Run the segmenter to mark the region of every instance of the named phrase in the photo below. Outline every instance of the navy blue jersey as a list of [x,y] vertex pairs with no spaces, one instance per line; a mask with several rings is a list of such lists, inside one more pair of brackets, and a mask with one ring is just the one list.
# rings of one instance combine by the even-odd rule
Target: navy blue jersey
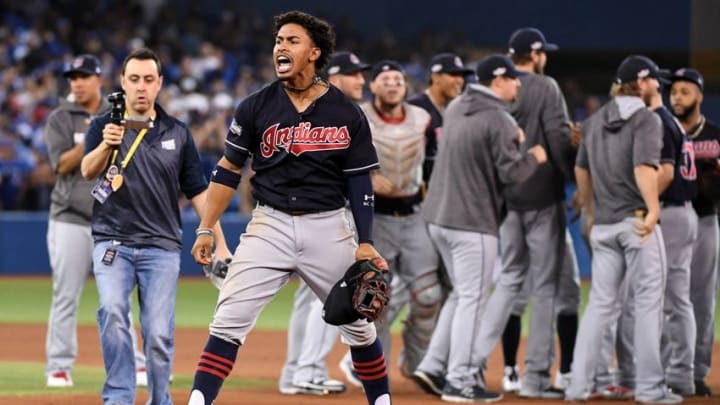
[[673,204],[681,204],[694,198],[697,192],[695,180],[697,175],[696,171],[693,146],[682,129],[675,117],[663,106],[653,111],[660,116],[663,126],[663,147],[661,151],[661,163],[672,163],[674,166],[674,177],[670,184],[660,196],[660,200],[666,203]]
[[699,216],[715,214],[717,211],[717,205],[720,201],[720,170],[718,170],[718,160],[720,157],[720,127],[707,119],[704,123],[700,123],[697,127],[690,130],[689,132],[695,153],[695,158],[698,174],[698,191],[697,195],[693,201],[693,205]]
[[[93,210],[92,233],[95,241],[112,240],[120,241],[129,246],[145,247],[150,246],[176,251],[181,250],[181,222],[178,201],[181,191],[189,200],[207,188],[199,155],[190,132],[186,125],[166,113],[160,106],[155,105],[157,116],[154,127],[149,130],[124,171],[125,180],[121,188],[111,194],[104,204],[95,201]],[[102,131],[105,125],[110,122],[110,111],[92,121],[86,135],[85,154],[95,149],[102,141]],[[137,130],[126,129],[115,164],[123,160],[138,134]],[[104,169],[100,176],[106,175]]]
[[430,178],[435,158],[437,154],[438,142],[442,130],[443,118],[441,113],[432,102],[427,94],[423,92],[408,99],[408,103],[415,105],[424,109],[431,115],[431,120],[426,132],[426,144],[425,159],[423,167],[423,178],[427,183]]
[[345,206],[347,196],[346,177],[364,173],[380,168],[366,118],[357,105],[336,88],[332,86],[304,112],[298,112],[286,93],[280,81],[276,81],[242,101],[237,108],[226,139],[225,158],[239,167],[247,157],[252,157],[252,168],[256,172],[251,180],[253,197],[258,201],[285,211],[322,211],[335,209]]

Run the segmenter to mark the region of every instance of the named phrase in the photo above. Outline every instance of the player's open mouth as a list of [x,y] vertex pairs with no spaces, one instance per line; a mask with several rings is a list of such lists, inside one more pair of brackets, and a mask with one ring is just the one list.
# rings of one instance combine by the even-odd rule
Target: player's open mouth
[[282,55],[281,55],[276,58],[276,64],[278,73],[286,73],[290,71],[292,67],[292,63],[289,57]]

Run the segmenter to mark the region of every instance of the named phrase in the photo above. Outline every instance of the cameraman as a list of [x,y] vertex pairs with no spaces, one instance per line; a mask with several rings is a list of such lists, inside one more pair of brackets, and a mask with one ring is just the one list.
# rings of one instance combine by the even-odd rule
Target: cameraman
[[[102,81],[100,61],[94,56],[85,54],[75,58],[64,71],[63,76],[69,81],[71,94],[50,116],[44,131],[50,161],[56,176],[56,182],[52,192],[48,225],[47,244],[53,278],[53,292],[46,341],[47,364],[46,369],[46,386],[51,387],[73,387],[71,372],[78,352],[77,337],[77,309],[84,285],[92,267],[92,243],[90,226],[93,200],[90,194],[92,182],[82,179],[79,169],[88,124],[93,116],[107,111],[110,105],[101,98]],[[137,350],[135,328],[129,328],[135,352],[138,385],[147,385],[144,355]]]
[[[134,367],[129,333],[128,300],[131,292],[137,284],[150,393],[148,405],[172,405],[168,390],[174,351],[174,318],[177,281],[180,269],[181,235],[180,212],[177,198],[181,191],[199,213],[204,204],[207,184],[191,134],[186,126],[166,113],[155,101],[162,84],[160,60],[153,51],[143,48],[132,52],[122,63],[121,84],[126,95],[123,114],[105,114],[93,120],[88,131],[81,168],[84,179],[97,179],[92,193],[96,200],[93,211],[92,230],[95,246],[93,253],[94,272],[99,295],[98,321],[106,375],[102,393],[103,404],[134,404],[135,400]],[[218,221],[210,228],[197,230],[199,234],[215,235],[218,260],[230,256]],[[208,260],[212,252],[204,251]]]

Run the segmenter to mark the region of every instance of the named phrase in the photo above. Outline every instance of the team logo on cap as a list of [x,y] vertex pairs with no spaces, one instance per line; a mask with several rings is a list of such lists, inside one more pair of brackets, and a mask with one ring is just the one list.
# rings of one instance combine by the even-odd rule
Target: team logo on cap
[[84,61],[82,57],[77,57],[73,62],[72,67],[76,69],[82,67]]
[[389,71],[391,68],[391,66],[386,64],[387,65],[383,65],[381,69],[383,71]]
[[542,49],[543,45],[544,44],[540,41],[534,41],[530,46],[531,49],[534,50],[538,50]]
[[334,66],[333,66],[328,69],[328,73],[329,75],[333,75],[339,73],[340,69],[340,66],[336,65]]
[[455,56],[454,61],[455,66],[462,69],[463,65],[462,61],[459,56]]
[[431,66],[431,72],[436,73],[441,71],[442,69],[442,64],[440,64],[438,63]]
[[356,55],[351,53],[349,56],[350,62],[356,65],[361,63],[359,59]]
[[675,75],[680,76],[684,76],[685,74],[685,69],[683,68],[679,69],[675,72]]
[[637,73],[637,77],[640,78],[644,78],[648,77],[650,73],[649,69],[642,69]]
[[496,76],[501,76],[505,74],[506,74],[507,70],[505,67],[499,67],[493,70],[493,75]]

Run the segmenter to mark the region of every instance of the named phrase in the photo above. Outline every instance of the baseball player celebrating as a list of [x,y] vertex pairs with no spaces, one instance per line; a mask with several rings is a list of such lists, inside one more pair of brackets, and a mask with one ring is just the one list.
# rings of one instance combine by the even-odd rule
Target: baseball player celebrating
[[690,275],[690,295],[696,326],[696,334],[694,360],[694,380],[695,396],[710,396],[711,392],[704,380],[709,374],[714,336],[714,323],[718,274],[718,242],[719,238],[717,204],[720,199],[720,174],[718,170],[718,158],[720,154],[720,127],[701,114],[700,107],[703,97],[704,80],[698,70],[683,68],[673,72],[670,102],[673,114],[680,122],[693,146],[697,171],[697,179],[698,193],[693,200],[693,206],[698,217],[698,234],[693,248]]
[[[258,204],[236,251],[219,295],[208,341],[199,361],[188,405],[210,405],[215,399],[225,378],[230,374],[240,345],[244,343],[261,310],[287,282],[293,272],[297,273],[324,302],[332,286],[356,259],[380,258],[371,240],[373,191],[369,172],[379,166],[366,119],[357,106],[337,89],[318,77],[316,73],[326,65],[334,47],[334,33],[328,23],[306,13],[293,11],[275,16],[273,60],[278,80],[244,100],[237,108],[227,136],[225,153],[214,170],[205,209],[192,253],[197,262],[209,263],[213,236],[208,230],[218,219],[230,201],[240,181],[241,168],[248,157],[253,156],[253,194]],[[391,401],[383,351],[373,324],[362,318],[340,327],[343,342],[350,345],[353,362],[363,384],[369,405],[389,405]],[[348,198],[357,229],[358,245],[346,216],[345,205]]]
[[[405,303],[409,303],[414,317],[414,327],[421,331],[420,335],[429,337],[434,326],[442,295],[437,276],[438,256],[427,233],[426,225],[419,212],[422,199],[423,177],[423,164],[425,160],[425,145],[431,116],[421,108],[404,102],[407,88],[403,69],[397,62],[388,60],[376,63],[372,70],[370,87],[375,100],[361,104],[361,108],[368,118],[375,147],[378,152],[381,169],[372,173],[375,196],[374,236],[377,249],[390,264],[393,280],[398,279],[393,285],[391,305],[376,326],[388,359],[390,350],[390,327]],[[425,353],[429,340],[423,342],[411,338],[414,333],[404,333],[402,337],[411,339],[404,341],[404,356],[400,372],[409,377]]]
[[[326,359],[337,339],[338,333],[337,327],[327,324],[322,318],[323,303],[315,295],[306,282],[302,282],[294,296],[293,310],[289,321],[287,358],[280,377],[279,386],[280,392],[284,394],[312,394],[321,395],[344,392],[346,388],[342,382],[328,378],[328,372]],[[336,52],[331,57],[327,67],[328,81],[355,102],[362,102],[364,81],[363,72],[370,69],[370,65],[362,63],[355,54],[348,52]],[[361,382],[357,379],[357,384],[361,387]]]
[[519,134],[516,121],[507,113],[503,103],[516,98],[520,83],[517,78],[521,75],[507,56],[494,55],[484,58],[478,65],[477,74],[481,84],[471,84],[465,92],[451,103],[446,112],[443,134],[422,215],[429,224],[429,233],[442,258],[453,286],[453,290],[443,306],[426,355],[414,374],[415,380],[429,392],[439,393],[443,400],[451,402],[489,402],[501,399],[503,395],[486,391],[480,368],[476,337],[492,285],[492,273],[496,259],[498,228],[503,216],[503,185],[525,181],[546,159],[545,149],[538,144],[522,154],[518,149]]
[[[571,144],[569,120],[564,99],[555,80],[543,74],[548,52],[556,50],[557,46],[546,41],[544,35],[536,28],[525,28],[514,31],[509,42],[509,54],[517,68],[527,73],[519,79],[522,85],[517,101],[512,104],[510,111],[524,132],[527,140],[520,146],[522,150],[541,144],[549,150],[549,164],[543,165],[529,178],[523,182],[509,186],[504,190],[508,206],[508,214],[500,227],[500,237],[503,268],[483,319],[478,338],[482,362],[486,360],[505,329],[515,301],[519,298],[524,281],[529,278],[529,296],[532,300],[529,337],[525,360],[525,376],[519,392],[520,397],[535,398],[562,398],[563,393],[551,386],[549,378],[553,357],[555,304],[558,282],[566,248],[565,200],[564,185],[566,179],[571,180],[573,148]],[[573,289],[573,267],[569,265],[569,289],[579,299],[579,287]],[[567,335],[575,335],[574,329],[562,335],[561,341],[567,343]],[[563,372],[569,372],[569,361],[565,361]],[[577,312],[577,298],[575,304],[575,316]],[[519,316],[514,321],[519,324]]]
[[617,301],[621,284],[626,280],[634,291],[634,332],[637,380],[635,394],[636,401],[643,403],[681,403],[683,398],[670,392],[665,384],[663,368],[660,359],[660,343],[663,295],[666,273],[665,255],[661,229],[657,224],[660,214],[658,174],[663,137],[660,118],[646,108],[644,101],[657,90],[661,72],[651,59],[641,56],[630,56],[621,63],[617,71],[618,95],[589,118],[583,125],[583,137],[579,148],[575,170],[578,187],[578,200],[592,226],[590,236],[593,253],[592,259],[593,279],[589,302],[580,324],[574,355],[570,385],[565,392],[567,400],[587,400],[593,384],[592,377],[599,359],[598,349],[604,333],[618,313]]
[[[662,98],[659,90],[652,98],[649,108],[659,114],[664,128],[663,148],[661,154],[661,163],[666,172],[673,172],[670,182],[660,196],[661,206],[660,219],[665,229],[673,230],[664,234],[664,238],[668,268],[664,306],[666,318],[663,327],[663,342],[661,347],[668,385],[677,393],[686,396],[694,394],[693,366],[696,329],[694,316],[690,299],[690,268],[692,257],[693,245],[697,237],[698,219],[691,202],[696,194],[696,171],[693,147],[679,123],[662,104]],[[631,288],[631,294],[636,292]]]

